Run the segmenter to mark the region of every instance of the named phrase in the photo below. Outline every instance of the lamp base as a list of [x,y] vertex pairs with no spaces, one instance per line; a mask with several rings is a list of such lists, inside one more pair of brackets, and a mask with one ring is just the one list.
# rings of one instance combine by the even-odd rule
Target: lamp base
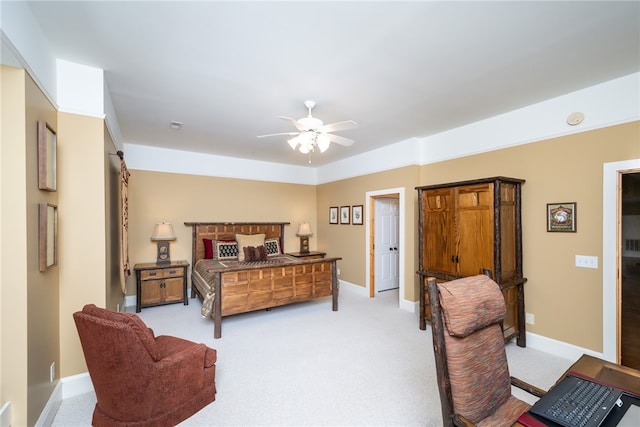
[[309,252],[309,237],[307,236],[300,236],[300,251],[298,251],[302,254],[308,254]]
[[159,241],[157,244],[157,259],[156,264],[166,264],[170,263],[170,243],[167,241]]

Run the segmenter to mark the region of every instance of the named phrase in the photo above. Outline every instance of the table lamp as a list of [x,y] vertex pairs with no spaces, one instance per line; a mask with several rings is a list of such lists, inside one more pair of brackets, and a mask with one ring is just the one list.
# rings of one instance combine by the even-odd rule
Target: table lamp
[[299,227],[296,235],[300,237],[300,253],[305,254],[309,253],[309,236],[313,235],[309,223],[304,222],[299,225]]
[[171,223],[159,223],[155,225],[151,240],[157,242],[157,264],[165,264],[170,263],[170,245],[169,241],[176,240],[176,238]]

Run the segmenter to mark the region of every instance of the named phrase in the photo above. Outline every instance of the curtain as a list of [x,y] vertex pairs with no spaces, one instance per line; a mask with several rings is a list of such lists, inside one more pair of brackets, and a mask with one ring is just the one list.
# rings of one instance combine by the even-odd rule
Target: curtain
[[126,295],[126,278],[131,275],[128,248],[128,184],[130,174],[126,166],[122,153],[118,151],[121,161],[121,246],[120,279],[122,292]]

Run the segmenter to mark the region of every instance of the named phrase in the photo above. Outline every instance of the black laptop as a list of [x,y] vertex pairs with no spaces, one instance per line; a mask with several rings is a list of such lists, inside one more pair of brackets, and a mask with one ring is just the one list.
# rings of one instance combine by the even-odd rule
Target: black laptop
[[586,379],[571,375],[567,375],[561,381],[530,408],[529,412],[548,425],[558,425],[566,427],[601,427],[614,408],[620,408],[624,405],[622,399],[623,391]]

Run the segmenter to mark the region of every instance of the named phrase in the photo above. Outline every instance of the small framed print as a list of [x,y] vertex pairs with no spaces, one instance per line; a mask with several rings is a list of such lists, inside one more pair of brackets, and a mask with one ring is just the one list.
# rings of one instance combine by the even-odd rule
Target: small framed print
[[332,224],[338,224],[338,207],[330,207],[329,210],[329,223]]
[[350,224],[350,206],[341,206],[340,209],[340,224]]
[[57,206],[46,203],[39,203],[39,269],[42,273],[57,263]]
[[352,224],[357,225],[362,225],[363,223],[363,205],[355,205],[353,206],[352,207]]
[[38,185],[39,189],[49,191],[57,191],[56,167],[57,147],[57,139],[56,134],[49,124],[42,120],[38,122]]
[[547,232],[576,232],[577,210],[577,202],[565,202],[563,203],[551,203],[547,204]]

